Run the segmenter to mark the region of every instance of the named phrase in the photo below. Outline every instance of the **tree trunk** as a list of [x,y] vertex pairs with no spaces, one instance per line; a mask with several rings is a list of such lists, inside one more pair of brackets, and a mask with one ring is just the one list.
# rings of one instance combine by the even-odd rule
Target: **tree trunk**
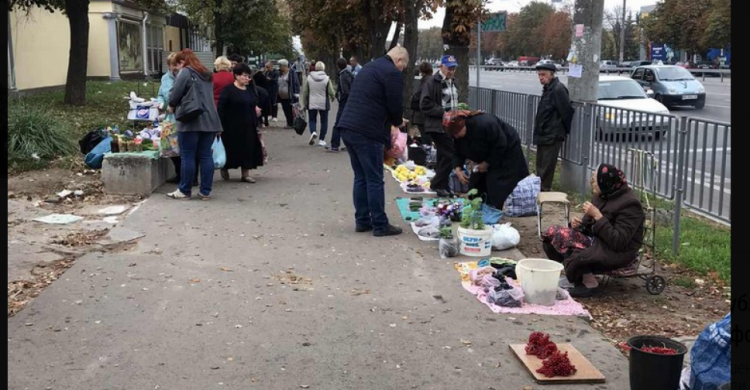
[[222,13],[223,0],[215,0],[214,17],[214,24],[215,46],[215,56],[218,57],[223,55],[223,49],[224,43],[223,36]]
[[446,12],[442,29],[443,43],[449,46],[448,50],[443,53],[453,55],[459,65],[454,76],[454,81],[458,90],[459,102],[468,102],[469,84],[469,47],[471,42],[469,37],[471,36],[471,26],[464,26],[467,30],[462,33],[458,33],[452,25],[456,8],[461,4],[458,2],[449,2],[446,7]]
[[371,6],[369,14],[370,16],[370,48],[370,58],[367,59],[368,63],[372,59],[378,58],[386,54],[386,50],[385,46],[388,32],[390,29],[392,22],[391,20],[386,20],[382,15],[384,5],[382,0],[374,0],[370,2]]
[[418,11],[422,6],[422,0],[404,0],[403,4],[405,12],[404,21],[404,47],[409,54],[410,60],[404,75],[404,88],[403,99],[405,108],[404,112],[411,117],[411,112],[410,103],[411,97],[414,92],[415,61],[417,60],[418,36]]
[[68,105],[79,106],[85,106],[87,69],[87,63],[89,39],[89,21],[88,16],[89,4],[89,0],[65,0],[65,11],[68,18],[70,29],[70,45],[68,67],[65,90],[64,103]]

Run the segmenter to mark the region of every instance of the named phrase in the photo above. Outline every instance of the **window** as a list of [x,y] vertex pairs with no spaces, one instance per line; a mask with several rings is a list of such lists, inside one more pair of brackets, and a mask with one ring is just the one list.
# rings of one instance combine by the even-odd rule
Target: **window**
[[693,80],[694,78],[692,74],[684,68],[675,66],[674,67],[666,67],[658,68],[657,71],[660,80],[665,81]]
[[620,81],[601,82],[599,83],[598,92],[598,100],[613,100],[630,98],[629,99],[643,98],[644,99],[648,98],[642,87],[636,82],[632,80],[618,80]]
[[150,25],[151,26],[147,26],[147,37],[148,67],[149,73],[162,73],[162,62],[161,62],[163,47],[163,36],[162,27]]
[[637,69],[636,69],[631,77],[633,79],[638,80],[642,80],[643,78],[644,70],[643,68],[639,68]]
[[655,81],[655,77],[653,72],[651,69],[647,69],[645,70],[644,79],[648,82],[653,82]]

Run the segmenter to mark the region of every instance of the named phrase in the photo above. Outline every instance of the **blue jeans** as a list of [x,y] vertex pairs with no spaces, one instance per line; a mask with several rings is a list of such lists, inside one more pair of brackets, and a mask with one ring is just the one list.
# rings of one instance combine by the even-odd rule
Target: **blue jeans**
[[340,132],[338,128],[338,124],[343,111],[345,107],[346,101],[342,101],[344,102],[339,102],[339,104],[336,117],[330,144],[331,148],[339,149],[341,141],[340,140]]
[[181,159],[181,175],[178,187],[181,192],[187,196],[191,196],[191,190],[193,179],[196,174],[196,156],[199,163],[200,171],[200,193],[207,196],[211,193],[213,181],[214,166],[211,148],[215,139],[217,134],[213,132],[180,132],[178,135],[178,142]]
[[385,210],[384,177],[383,171],[384,153],[384,145],[360,134],[344,129],[340,129],[341,136],[349,154],[354,174],[353,199],[355,210],[356,227],[368,227],[372,226],[374,231],[384,231],[389,223]]
[[328,123],[328,116],[329,110],[317,110],[309,109],[309,126],[311,134],[316,132],[317,119],[317,115],[320,114],[321,122],[320,132],[318,134],[319,140],[324,140],[327,133]]

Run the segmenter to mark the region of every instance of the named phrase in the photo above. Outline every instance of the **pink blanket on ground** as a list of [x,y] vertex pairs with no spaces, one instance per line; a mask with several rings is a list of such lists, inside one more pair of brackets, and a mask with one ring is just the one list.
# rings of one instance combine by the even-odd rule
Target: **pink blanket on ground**
[[[563,315],[572,316],[584,316],[592,319],[590,313],[579,303],[574,301],[568,294],[566,300],[557,300],[554,306],[546,306],[523,303],[522,307],[518,308],[512,307],[505,307],[496,305],[487,301],[487,295],[480,286],[476,286],[466,280],[461,283],[465,289],[476,296],[478,300],[488,306],[494,313],[517,314]],[[509,284],[519,288],[517,282],[509,278],[506,278]]]

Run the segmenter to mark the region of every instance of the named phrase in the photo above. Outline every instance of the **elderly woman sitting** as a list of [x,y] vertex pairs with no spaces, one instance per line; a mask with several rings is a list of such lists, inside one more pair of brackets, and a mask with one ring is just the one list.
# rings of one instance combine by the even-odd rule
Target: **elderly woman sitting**
[[572,297],[585,297],[593,295],[598,284],[594,274],[626,267],[637,257],[642,244],[645,215],[640,200],[628,185],[624,173],[612,165],[601,164],[591,178],[593,197],[591,201],[583,204],[584,215],[582,219],[574,217],[567,227],[559,226],[551,226],[543,235],[543,248],[549,259],[563,262],[567,279],[575,286],[569,290]]

